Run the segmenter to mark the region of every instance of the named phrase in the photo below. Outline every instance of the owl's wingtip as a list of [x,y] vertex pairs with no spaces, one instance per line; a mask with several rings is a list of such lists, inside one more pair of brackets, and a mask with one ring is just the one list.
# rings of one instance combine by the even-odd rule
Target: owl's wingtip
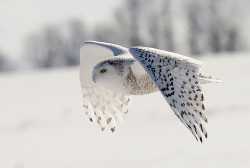
[[138,51],[138,47],[131,47],[130,49],[129,47],[129,51],[132,55],[137,49]]

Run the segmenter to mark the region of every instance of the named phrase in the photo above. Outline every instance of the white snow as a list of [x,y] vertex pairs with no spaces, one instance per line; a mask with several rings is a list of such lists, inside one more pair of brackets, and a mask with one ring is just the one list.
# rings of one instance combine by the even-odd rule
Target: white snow
[[96,123],[94,124],[89,121],[87,115],[83,113],[82,100],[78,75],[78,67],[67,69],[49,70],[27,73],[0,74],[0,168],[7,168],[135,168],[195,167],[211,168],[218,167],[234,168],[238,167],[245,168],[250,167],[250,82],[250,59],[249,54],[238,54],[232,55],[224,54],[224,56],[205,57],[201,59],[205,64],[204,71],[221,79],[223,83],[203,85],[208,121],[206,128],[208,132],[208,139],[202,144],[198,143],[191,134],[172,112],[162,96],[158,93],[145,96],[134,96],[129,113],[125,118],[125,125],[114,133],[108,130],[102,132]]

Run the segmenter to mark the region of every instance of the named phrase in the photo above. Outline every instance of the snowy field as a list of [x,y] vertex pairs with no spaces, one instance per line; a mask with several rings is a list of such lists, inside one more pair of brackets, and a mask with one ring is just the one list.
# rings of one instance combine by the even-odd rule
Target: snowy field
[[164,99],[159,93],[133,98],[129,113],[125,118],[125,125],[114,133],[107,130],[102,132],[97,124],[91,123],[83,112],[78,74],[78,67],[68,69],[48,70],[33,72],[0,74],[0,168],[164,168],[168,167],[223,168],[250,168],[250,162],[250,57],[245,54],[225,55],[218,57],[206,57],[199,59],[206,64],[202,71],[220,78],[223,82],[219,84],[202,85],[205,97],[206,113],[208,120],[206,127],[208,132],[208,139],[202,144],[198,143],[192,135],[173,113]]

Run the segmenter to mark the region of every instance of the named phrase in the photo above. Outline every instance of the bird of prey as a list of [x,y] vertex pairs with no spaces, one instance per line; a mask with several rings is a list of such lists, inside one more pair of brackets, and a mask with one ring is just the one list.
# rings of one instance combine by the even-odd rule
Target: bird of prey
[[204,126],[203,122],[207,123],[207,119],[204,113],[205,107],[203,103],[204,98],[200,84],[215,82],[221,82],[217,78],[201,73],[200,70],[202,63],[194,59],[175,53],[147,47],[132,47],[129,49],[115,44],[93,41],[86,41],[80,49],[80,80],[82,89],[83,101],[83,106],[91,122],[97,121],[103,131],[108,127],[113,133],[118,125],[123,125],[123,115],[128,113],[128,105],[132,95],[143,95],[155,92],[160,91],[172,110],[184,125],[189,129],[196,139],[202,141],[203,136],[207,137],[207,132]]

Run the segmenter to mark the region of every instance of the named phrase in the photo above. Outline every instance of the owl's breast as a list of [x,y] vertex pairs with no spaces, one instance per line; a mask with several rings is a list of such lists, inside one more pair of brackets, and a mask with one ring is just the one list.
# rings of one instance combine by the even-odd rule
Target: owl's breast
[[124,83],[124,87],[125,87],[128,93],[128,94],[135,95],[142,95],[149,94],[154,92],[159,91],[157,87],[149,76],[150,75],[145,74],[143,75],[137,76],[131,73],[132,74],[128,75],[126,82]]

